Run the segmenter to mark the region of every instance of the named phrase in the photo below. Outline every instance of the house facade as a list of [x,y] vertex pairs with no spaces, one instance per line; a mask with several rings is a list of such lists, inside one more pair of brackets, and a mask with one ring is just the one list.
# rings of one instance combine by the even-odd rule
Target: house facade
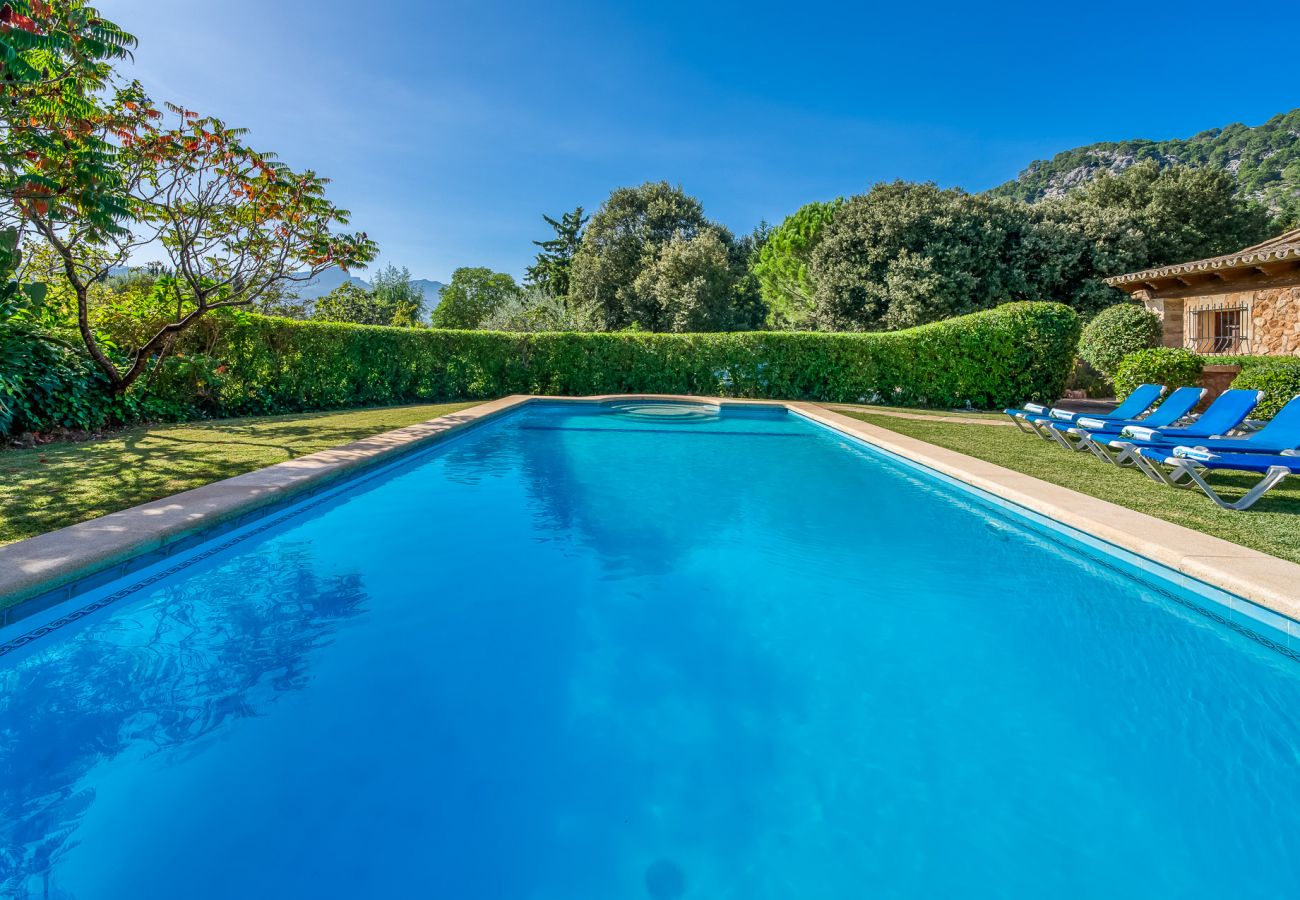
[[1224,256],[1144,270],[1107,279],[1107,283],[1130,294],[1162,317],[1164,346],[1190,348],[1204,355],[1242,354],[1300,356],[1300,228],[1255,246]]

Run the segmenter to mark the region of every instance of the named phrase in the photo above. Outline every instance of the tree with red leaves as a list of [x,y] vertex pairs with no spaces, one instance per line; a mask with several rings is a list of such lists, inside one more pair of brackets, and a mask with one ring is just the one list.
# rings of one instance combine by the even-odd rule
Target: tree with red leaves
[[[77,210],[78,215],[102,230],[112,231],[126,212],[112,164],[113,148],[104,141],[94,126],[101,111],[95,97],[110,79],[112,61],[126,57],[136,40],[79,0],[9,0],[0,5],[0,317],[10,314],[23,297],[12,278],[21,261],[17,248],[24,223],[18,204],[48,209],[52,201]],[[61,170],[54,171],[56,157]]]
[[[327,180],[310,171],[298,172],[247,145],[245,131],[174,105],[156,108],[137,84],[120,88],[95,123],[101,139],[113,147],[114,167],[127,213],[116,229],[105,229],[83,218],[57,193],[19,198],[16,206],[62,262],[62,273],[77,299],[77,325],[88,352],[108,381],[111,392],[118,395],[160,364],[179,336],[203,316],[215,310],[251,305],[263,296],[332,268],[362,267],[375,258],[377,247],[364,233],[338,233],[333,228],[348,223],[348,213],[325,199]],[[146,246],[163,250],[173,271],[166,283],[176,305],[170,320],[136,348],[106,348],[91,325],[89,287]],[[55,168],[63,161],[54,154]]]

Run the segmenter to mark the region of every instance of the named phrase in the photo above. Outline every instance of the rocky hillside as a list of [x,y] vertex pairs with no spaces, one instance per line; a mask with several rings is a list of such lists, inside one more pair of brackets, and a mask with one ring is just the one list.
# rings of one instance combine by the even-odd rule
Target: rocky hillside
[[1141,140],[1099,143],[1061,152],[1050,160],[1033,162],[1014,180],[994,189],[991,193],[1032,201],[1061,195],[1107,171],[1118,172],[1143,159],[1153,159],[1163,166],[1178,164],[1219,167],[1233,173],[1243,194],[1268,206],[1287,228],[1300,224],[1300,108],[1253,127],[1237,124],[1203,132],[1190,138],[1161,141]]

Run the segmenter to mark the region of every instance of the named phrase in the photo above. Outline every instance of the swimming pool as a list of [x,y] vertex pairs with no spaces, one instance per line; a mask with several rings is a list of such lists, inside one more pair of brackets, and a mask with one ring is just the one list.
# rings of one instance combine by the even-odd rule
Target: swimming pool
[[[784,409],[629,402],[531,405],[0,632],[0,896],[173,898],[442,896],[452,898],[1275,897],[1293,894],[1300,871],[1300,661],[1216,611],[1211,602]],[[30,643],[20,635],[69,619]]]

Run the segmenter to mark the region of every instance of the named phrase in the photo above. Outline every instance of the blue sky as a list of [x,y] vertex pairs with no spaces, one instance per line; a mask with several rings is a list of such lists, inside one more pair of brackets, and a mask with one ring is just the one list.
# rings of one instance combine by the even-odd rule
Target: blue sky
[[806,201],[862,192],[878,181],[904,178],[980,190],[1010,179],[1031,160],[1097,140],[1178,137],[1239,121],[1255,125],[1300,103],[1288,56],[1259,34],[1261,52],[1248,58],[1220,40],[1222,4],[1035,4],[678,2],[618,3],[375,0],[360,4],[331,0],[222,3],[194,0],[97,0],[102,12],[140,37],[133,72],[158,100],[172,100],[253,130],[252,145],[333,178],[332,195],[381,245],[383,263],[406,265],[415,276],[446,280],[458,265],[485,265],[520,276],[546,228],[540,217],[583,205],[591,211],[615,187],[665,178],[701,198],[707,214],[738,232],[781,219]]

